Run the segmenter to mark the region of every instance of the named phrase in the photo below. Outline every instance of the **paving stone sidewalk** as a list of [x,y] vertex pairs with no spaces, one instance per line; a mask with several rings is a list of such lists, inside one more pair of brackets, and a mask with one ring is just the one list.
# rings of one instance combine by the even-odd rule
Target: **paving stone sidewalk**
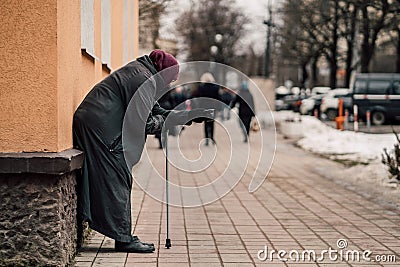
[[[174,267],[185,266],[305,266],[398,266],[400,259],[400,215],[398,210],[394,210],[381,203],[375,203],[359,194],[320,176],[314,172],[315,168],[325,168],[327,173],[333,168],[345,168],[338,164],[303,151],[295,147],[278,135],[277,149],[274,162],[268,178],[258,190],[251,195],[248,191],[251,170],[257,165],[257,155],[250,156],[249,169],[231,192],[216,202],[203,206],[190,208],[170,207],[170,235],[172,242],[171,249],[165,249],[166,227],[165,205],[146,194],[136,185],[132,193],[132,212],[134,232],[143,240],[156,243],[156,252],[149,254],[116,253],[113,249],[114,241],[98,233],[94,232],[75,259],[74,267],[93,266],[144,266]],[[172,182],[186,186],[206,184],[222,173],[229,156],[230,145],[223,128],[216,126],[216,159],[206,170],[199,173],[184,173],[171,166],[170,175]],[[195,160],[200,156],[199,143],[202,137],[203,129],[200,124],[184,129],[179,138],[181,152],[190,160]],[[161,173],[165,172],[165,164],[163,151],[157,148],[158,144],[155,138],[149,137],[147,147],[147,151],[156,169]],[[135,172],[135,176],[144,178],[152,176],[152,170],[140,166]],[[252,138],[250,143],[252,148],[261,147],[256,135]],[[288,261],[281,261],[276,252],[265,260],[272,250],[282,250],[280,255]],[[373,261],[366,261],[362,258],[364,250],[370,250],[372,254],[367,256]],[[306,258],[314,252],[319,261]],[[201,151],[215,149],[201,144]],[[329,248],[339,251],[334,253],[329,257]],[[343,259],[335,259],[335,254],[343,254]],[[171,154],[179,148],[170,146]],[[378,261],[378,257],[385,258],[387,262]],[[361,259],[357,261],[357,252]],[[268,250],[267,254],[260,250]],[[302,255],[307,259],[302,261]]]

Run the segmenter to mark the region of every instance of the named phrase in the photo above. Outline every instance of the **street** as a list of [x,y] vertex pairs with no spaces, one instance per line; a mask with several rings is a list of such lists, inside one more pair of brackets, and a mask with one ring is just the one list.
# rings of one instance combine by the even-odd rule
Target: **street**
[[[164,246],[166,237],[166,206],[143,192],[136,184],[132,193],[132,213],[134,232],[141,240],[155,243],[156,251],[150,254],[131,254],[114,252],[114,241],[98,233],[94,232],[75,259],[75,267],[92,266],[194,266],[318,266],[398,266],[395,262],[400,260],[400,212],[385,204],[366,197],[318,174],[322,170],[339,172],[344,166],[304,151],[292,145],[290,141],[278,135],[275,159],[267,179],[255,193],[249,194],[248,188],[257,158],[251,154],[248,171],[231,192],[211,204],[192,208],[170,207],[170,235],[172,246],[168,251]],[[170,178],[172,182],[186,186],[204,185],[210,182],[224,171],[226,160],[226,148],[230,147],[228,138],[224,138],[223,128],[216,127],[217,156],[210,166],[200,173],[179,172],[177,168],[171,167]],[[192,161],[202,155],[198,149],[203,132],[202,124],[185,128],[179,139],[179,144],[183,154]],[[147,144],[147,151],[155,167],[154,169],[138,166],[134,175],[149,179],[155,169],[163,174],[165,162],[163,151],[157,148],[157,140],[149,136]],[[251,147],[259,147],[258,138],[250,138]],[[178,148],[171,145],[171,155]],[[214,149],[201,146],[201,151]],[[306,258],[308,254],[316,256],[310,260]],[[271,129],[261,131],[271,133]],[[231,144],[236,147],[242,144]]]

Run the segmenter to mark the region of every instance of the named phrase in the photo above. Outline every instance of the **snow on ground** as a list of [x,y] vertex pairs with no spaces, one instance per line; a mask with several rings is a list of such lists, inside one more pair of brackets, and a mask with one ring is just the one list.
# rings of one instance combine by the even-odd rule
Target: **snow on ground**
[[277,127],[284,136],[286,134],[282,131],[287,131],[287,126],[294,123],[296,126],[295,131],[300,131],[299,135],[295,137],[297,145],[305,150],[325,156],[333,160],[349,164],[348,167],[335,170],[330,170],[328,173],[325,169],[315,170],[321,175],[354,188],[361,189],[367,195],[374,195],[378,198],[383,197],[385,202],[390,203],[395,203],[396,206],[400,207],[398,199],[400,192],[400,183],[394,179],[390,179],[385,165],[381,163],[382,154],[385,147],[390,152],[397,141],[394,134],[375,134],[357,133],[350,131],[340,131],[329,126],[312,116],[301,116],[296,113],[285,111],[274,112],[274,117]]
[[393,149],[393,145],[397,142],[396,137],[392,134],[376,134],[356,133],[352,131],[339,131],[328,126],[316,118],[309,116],[303,116],[302,121],[303,133],[304,137],[296,143],[304,149],[317,153],[327,155],[336,159],[365,163],[376,162],[381,160],[381,156],[384,148]]
[[394,134],[376,134],[356,133],[352,131],[340,131],[329,126],[312,116],[300,116],[294,113],[286,112],[280,114],[276,112],[274,117],[278,123],[281,123],[288,119],[293,119],[302,125],[299,128],[303,137],[297,141],[297,145],[306,150],[327,156],[332,159],[355,162],[356,163],[372,163],[381,161],[381,155],[385,147],[389,150],[393,149],[393,145],[397,142]]

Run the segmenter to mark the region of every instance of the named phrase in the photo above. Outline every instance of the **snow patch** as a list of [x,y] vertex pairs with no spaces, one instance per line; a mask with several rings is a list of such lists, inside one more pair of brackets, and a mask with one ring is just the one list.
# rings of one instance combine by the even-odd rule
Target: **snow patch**
[[303,116],[301,121],[304,138],[298,141],[297,145],[306,150],[316,153],[325,155],[332,159],[338,160],[349,161],[360,163],[367,163],[380,162],[384,147],[391,150],[397,141],[394,134],[375,134],[357,133],[350,131],[339,131],[328,126],[314,117],[310,116]]
[[301,124],[301,130],[303,137],[295,142],[300,147],[308,151],[322,155],[334,160],[346,163],[350,163],[347,168],[332,169],[328,171],[324,168],[316,167],[315,171],[322,176],[326,177],[355,190],[360,193],[368,197],[372,197],[383,202],[393,204],[400,209],[399,197],[400,189],[400,182],[394,178],[390,180],[387,168],[381,161],[381,157],[384,147],[391,151],[397,142],[395,134],[375,134],[357,133],[350,131],[339,131],[325,124],[316,118],[311,116],[301,116],[296,113],[286,111],[284,112],[275,112],[274,117],[278,129],[286,123],[291,121]]

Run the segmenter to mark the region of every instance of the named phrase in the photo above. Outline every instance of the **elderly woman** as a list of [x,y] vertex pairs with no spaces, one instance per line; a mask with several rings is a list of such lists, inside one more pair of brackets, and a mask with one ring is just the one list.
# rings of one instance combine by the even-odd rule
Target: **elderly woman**
[[[123,252],[151,252],[155,250],[153,244],[144,243],[131,233],[131,200],[132,178],[130,170],[126,162],[122,142],[122,131],[125,117],[128,107],[133,107],[134,110],[142,110],[144,114],[133,114],[129,109],[128,115],[138,117],[136,128],[140,128],[138,132],[142,131],[143,135],[133,140],[138,140],[139,144],[134,144],[136,158],[140,158],[143,148],[146,134],[153,134],[161,129],[166,118],[171,112],[161,108],[157,103],[155,98],[172,82],[178,78],[179,66],[177,60],[171,55],[161,50],[155,50],[149,55],[145,55],[115,71],[96,85],[87,95],[74,114],[73,127],[74,147],[84,151],[85,156],[82,171],[82,176],[78,183],[78,222],[88,222],[91,228],[115,240],[115,250]],[[140,94],[141,90],[151,102],[155,104],[151,110],[135,108],[138,106],[146,106],[133,96]],[[187,123],[188,113],[181,115],[181,123]],[[147,84],[148,88],[142,87]]]

